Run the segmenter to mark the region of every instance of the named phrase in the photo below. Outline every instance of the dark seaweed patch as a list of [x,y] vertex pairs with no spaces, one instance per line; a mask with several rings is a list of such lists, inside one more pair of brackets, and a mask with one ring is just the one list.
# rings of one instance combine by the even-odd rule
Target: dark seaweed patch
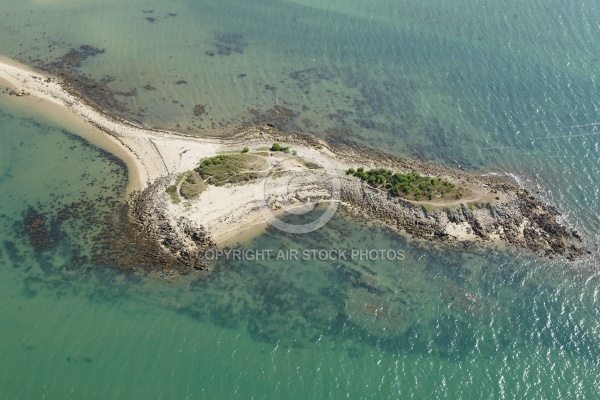
[[90,45],[82,45],[77,49],[70,49],[61,59],[63,66],[69,68],[77,68],[81,67],[83,62],[89,58],[104,53],[105,49],[96,48]]
[[99,80],[95,80],[80,73],[78,70],[88,58],[102,54],[106,51],[90,45],[85,44],[77,48],[72,48],[63,56],[52,62],[47,62],[40,60],[28,60],[29,63],[34,64],[37,68],[51,73],[59,77],[62,81],[64,88],[103,109],[107,110],[120,116],[135,121],[133,114],[124,104],[116,99],[114,95],[132,96],[136,95],[136,92],[115,92],[106,85],[111,81],[110,77],[105,77]]
[[114,94],[117,95],[125,97],[132,97],[137,96],[137,89],[135,88],[133,88],[127,91],[114,91]]
[[61,234],[57,225],[53,223],[50,223],[51,227],[48,227],[48,218],[32,207],[29,207],[25,214],[23,222],[24,229],[29,238],[31,244],[36,251],[43,251],[48,250],[54,247],[60,238]]
[[298,130],[297,126],[294,123],[295,118],[300,114],[282,105],[276,105],[269,110],[263,113],[257,110],[251,109],[247,110],[254,115],[254,120],[251,124],[260,125],[265,125],[276,128],[280,130],[286,131]]
[[114,210],[106,216],[101,226],[101,230],[96,239],[91,261],[95,264],[105,266],[122,271],[179,271],[184,272],[184,267],[174,258],[161,249],[160,245],[155,239],[145,236],[139,225],[129,219],[129,204],[116,205]]
[[22,295],[26,298],[32,298],[36,296],[37,296],[38,292],[30,287],[26,286],[25,286],[21,292]]
[[19,266],[19,262],[23,259],[17,247],[14,242],[6,240],[5,242],[4,240],[4,247],[10,260],[15,268]]
[[213,45],[215,50],[206,52],[210,56],[214,56],[215,54],[227,56],[237,53],[238,54],[242,54],[247,44],[242,35],[235,33],[225,33],[221,34],[216,34],[214,38]]
[[325,68],[310,68],[308,69],[293,71],[289,73],[289,77],[294,80],[297,86],[301,91],[307,95],[310,94],[311,86],[318,84],[323,81],[329,81],[333,80],[337,75],[329,69]]
[[206,113],[206,106],[202,104],[198,104],[194,106],[193,112],[195,116],[199,116],[205,113]]

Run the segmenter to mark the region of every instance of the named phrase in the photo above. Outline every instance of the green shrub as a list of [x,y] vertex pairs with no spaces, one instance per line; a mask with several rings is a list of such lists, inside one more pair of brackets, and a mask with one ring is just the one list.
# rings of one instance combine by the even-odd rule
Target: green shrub
[[304,163],[307,168],[310,169],[318,169],[322,168],[319,164],[309,161],[305,161]]
[[171,186],[167,187],[166,191],[169,195],[173,203],[176,204],[180,203],[180,198],[178,194],[178,189],[176,185],[169,185]]
[[[454,184],[440,178],[424,177],[420,176],[417,172],[404,173],[396,172],[383,168],[377,168],[366,170],[362,167],[355,169],[350,167],[346,172],[347,175],[352,175],[360,179],[373,187],[382,187],[388,190],[392,195],[408,197],[412,196],[417,200],[422,197],[426,197],[430,200],[439,195],[439,197],[449,193],[453,194]],[[459,192],[455,195],[458,200],[463,195]]]
[[273,144],[270,149],[272,151],[281,151],[281,145],[278,143],[273,143]]
[[218,165],[222,163],[223,161],[223,157],[221,156],[217,156],[209,158],[203,160],[202,163],[202,165],[206,166],[213,165]]
[[272,151],[279,152],[279,151],[288,153],[290,150],[290,148],[281,146],[279,143],[273,143],[273,144],[270,149]]
[[242,153],[247,153],[249,152],[249,148],[248,147],[244,147],[241,152]]

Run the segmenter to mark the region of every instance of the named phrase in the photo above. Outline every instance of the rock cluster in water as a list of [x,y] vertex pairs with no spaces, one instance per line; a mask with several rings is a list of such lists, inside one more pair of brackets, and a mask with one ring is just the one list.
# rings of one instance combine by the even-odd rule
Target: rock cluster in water
[[155,239],[164,251],[173,256],[184,269],[193,269],[200,270],[206,268],[206,262],[197,256],[200,250],[211,248],[215,245],[203,226],[195,226],[182,218],[175,218],[166,211],[166,204],[170,201],[165,190],[174,177],[170,175],[159,179],[142,192],[134,195],[131,204],[131,216],[140,225],[140,229],[149,237]]

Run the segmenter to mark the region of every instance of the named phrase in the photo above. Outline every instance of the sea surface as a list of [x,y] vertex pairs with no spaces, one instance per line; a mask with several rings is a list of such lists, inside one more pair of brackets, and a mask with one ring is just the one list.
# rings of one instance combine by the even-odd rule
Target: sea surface
[[[311,235],[290,235],[273,229],[239,246],[249,252],[272,251],[273,256],[255,260],[219,260],[210,272],[176,278],[122,272],[94,254],[103,228],[126,198],[127,170],[120,160],[80,139],[76,133],[24,111],[6,97],[0,101],[0,398],[95,399],[165,398],[256,399],[394,399],[398,398],[595,399],[600,398],[600,254],[600,88],[597,75],[600,50],[600,2],[488,0],[329,0],[115,1],[3,0],[0,9],[0,53],[34,66],[48,65],[84,45],[105,50],[71,66],[76,73],[107,84],[129,115],[143,123],[204,135],[227,135],[250,123],[271,123],[285,129],[316,134],[340,145],[365,144],[394,153],[484,173],[510,174],[561,210],[564,220],[590,241],[591,257],[576,263],[539,259],[516,252],[484,249],[472,252],[452,251],[398,237],[383,229],[338,212],[329,224]],[[275,259],[280,250],[393,250],[397,256],[380,259]],[[290,216],[288,221],[300,223],[315,216]]]

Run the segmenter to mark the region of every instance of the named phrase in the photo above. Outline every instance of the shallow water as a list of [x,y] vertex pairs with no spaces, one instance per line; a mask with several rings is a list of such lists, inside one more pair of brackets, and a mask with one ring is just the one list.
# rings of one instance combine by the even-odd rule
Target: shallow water
[[[598,278],[584,269],[599,265],[597,251],[576,270],[560,261],[531,260],[528,256],[484,250],[477,254],[450,252],[403,239],[339,213],[329,225],[312,235],[289,236],[273,231],[240,246],[249,250],[375,249],[402,250],[404,258],[393,261],[279,260],[220,262],[213,272],[167,282],[159,278],[122,274],[87,259],[99,227],[89,219],[114,208],[124,195],[126,172],[121,163],[59,128],[10,110],[3,103],[0,115],[0,294],[2,298],[0,393],[3,398],[238,398],[598,398],[600,345]],[[485,172],[511,173],[562,210],[566,218],[596,244],[600,230],[599,201],[600,154],[595,56],[599,45],[595,6],[556,2],[478,1],[474,2],[352,1],[126,1],[49,1],[30,3],[7,0],[0,21],[0,53],[33,63],[39,58],[46,63],[85,43],[106,51],[85,61],[79,71],[97,79],[113,77],[110,87],[124,92],[136,88],[137,96],[118,96],[143,123],[195,131],[202,135],[224,134],[250,121],[268,121],[290,129],[306,130],[338,142],[348,138],[386,149]],[[46,241],[27,222],[45,215]],[[193,117],[195,104],[206,104],[207,114]],[[276,104],[294,111],[288,120],[286,112],[270,112]]]
[[[136,96],[116,96],[129,107],[134,117],[151,124],[211,135],[227,133],[247,122],[268,120],[285,128],[307,131],[339,140],[351,138],[402,154],[411,154],[464,166],[502,165],[516,146],[521,156],[531,149],[530,138],[590,133],[586,130],[569,131],[563,127],[596,122],[598,85],[595,81],[594,54],[598,53],[597,29],[593,26],[594,5],[576,6],[555,2],[541,5],[510,0],[467,2],[421,2],[380,0],[376,2],[254,1],[231,0],[218,2],[187,0],[164,2],[77,2],[52,1],[34,5],[11,0],[0,17],[0,26],[9,37],[19,38],[1,43],[0,52],[31,63],[54,60],[85,43],[107,50],[83,62],[81,72],[97,79],[114,79],[108,86],[125,93],[135,89]],[[194,105],[205,104],[207,113],[194,117]],[[272,112],[276,104],[288,108],[294,114]]]

